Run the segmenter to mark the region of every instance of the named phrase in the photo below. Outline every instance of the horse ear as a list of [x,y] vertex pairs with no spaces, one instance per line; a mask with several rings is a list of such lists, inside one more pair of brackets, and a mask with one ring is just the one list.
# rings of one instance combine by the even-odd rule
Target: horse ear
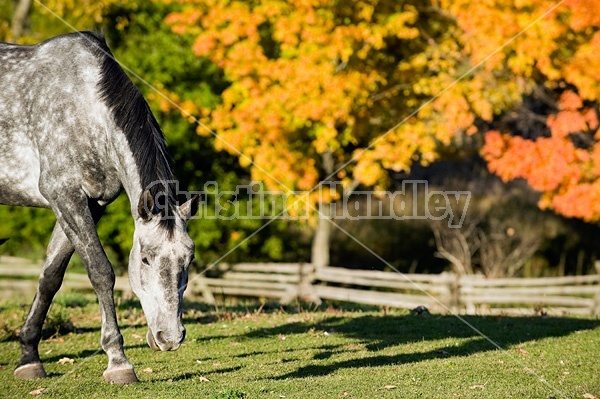
[[201,198],[199,194],[196,194],[189,200],[182,205],[180,207],[180,213],[184,216],[186,220],[188,220],[197,213],[199,206],[200,198]]
[[138,205],[138,213],[141,219],[145,221],[149,221],[152,218],[154,206],[155,206],[153,197],[149,190],[145,190],[140,197]]

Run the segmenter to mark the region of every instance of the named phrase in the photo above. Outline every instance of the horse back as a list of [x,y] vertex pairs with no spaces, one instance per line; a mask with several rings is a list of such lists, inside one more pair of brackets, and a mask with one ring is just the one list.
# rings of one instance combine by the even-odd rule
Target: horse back
[[56,37],[32,46],[0,44],[0,203],[30,206],[48,206],[43,194],[45,185],[58,183],[79,185],[93,197],[112,197],[119,193],[120,186],[110,151],[109,132],[117,131],[110,111],[100,98],[98,85],[102,64],[102,53],[98,50],[106,46],[101,38],[91,33],[75,33]]

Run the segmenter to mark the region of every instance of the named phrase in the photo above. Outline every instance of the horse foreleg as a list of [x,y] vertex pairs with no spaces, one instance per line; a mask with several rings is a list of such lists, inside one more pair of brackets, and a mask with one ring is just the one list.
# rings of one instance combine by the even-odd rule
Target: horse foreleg
[[66,268],[75,249],[62,230],[61,226],[57,223],[54,228],[47,250],[47,256],[40,275],[37,291],[30,311],[19,335],[22,352],[21,358],[14,372],[15,377],[24,379],[45,378],[46,374],[39,357],[38,348],[42,333],[42,326],[54,296],[61,286]]
[[63,190],[61,197],[55,199],[49,196],[50,202],[58,220],[67,236],[82,259],[93,287],[98,297],[102,319],[101,346],[108,356],[108,366],[103,375],[107,382],[125,384],[138,381],[132,365],[126,357],[123,348],[124,341],[118,326],[113,295],[115,277],[113,269],[102,247],[95,229],[95,223],[87,200],[84,196],[77,197],[76,193],[71,192],[66,197]]

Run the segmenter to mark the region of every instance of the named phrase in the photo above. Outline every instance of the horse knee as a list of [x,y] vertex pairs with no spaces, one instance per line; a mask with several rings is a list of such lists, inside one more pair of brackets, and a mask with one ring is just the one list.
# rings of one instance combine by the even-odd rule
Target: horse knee
[[58,276],[42,274],[40,277],[38,284],[38,296],[40,296],[40,299],[46,300],[48,298],[52,298],[60,288],[63,280],[62,276]]
[[98,295],[106,294],[111,296],[115,285],[116,279],[114,272],[112,271],[112,267],[109,267],[108,270],[103,270],[101,271],[89,269],[88,271],[88,275],[91,282],[92,286]]
[[36,346],[40,342],[41,338],[41,328],[32,328],[26,323],[20,331],[18,339],[21,345],[28,346]]

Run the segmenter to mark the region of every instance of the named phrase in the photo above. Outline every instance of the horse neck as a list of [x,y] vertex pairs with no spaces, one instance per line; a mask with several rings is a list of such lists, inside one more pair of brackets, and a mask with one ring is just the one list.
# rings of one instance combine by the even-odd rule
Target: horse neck
[[111,116],[109,119],[115,167],[121,182],[130,200],[132,213],[136,219],[139,200],[143,192],[149,188],[153,194],[157,191],[151,187],[154,183],[173,179],[162,132],[148,105],[142,95],[112,56],[109,48],[103,40],[98,39],[93,51],[100,64],[100,73],[97,85],[99,97],[107,107]]
[[118,174],[122,186],[130,202],[132,216],[134,216],[134,220],[137,219],[137,207],[139,199],[144,191],[141,181],[139,171],[132,153],[126,139],[123,134],[120,133],[115,135],[114,145],[112,149],[113,161]]
[[132,216],[137,221],[139,201],[144,191],[151,188],[152,184],[148,185],[148,181],[160,183],[162,181],[169,180],[173,180],[173,176],[169,174],[160,177],[152,167],[145,171],[139,166],[124,134],[118,133],[114,141],[113,152],[115,167],[118,171],[120,182],[128,197],[130,202]]
[[[130,152],[128,147],[121,147],[122,149],[118,156],[121,161],[121,183],[129,199],[132,216],[137,223],[138,217],[138,207],[140,199],[145,191],[149,190],[157,204],[161,207],[166,205],[170,216],[173,213],[176,201],[176,185],[174,185],[174,178],[169,170],[163,171],[162,175],[158,173],[157,168],[150,168],[144,172],[135,162],[135,158]],[[160,197],[164,193],[166,200]]]

